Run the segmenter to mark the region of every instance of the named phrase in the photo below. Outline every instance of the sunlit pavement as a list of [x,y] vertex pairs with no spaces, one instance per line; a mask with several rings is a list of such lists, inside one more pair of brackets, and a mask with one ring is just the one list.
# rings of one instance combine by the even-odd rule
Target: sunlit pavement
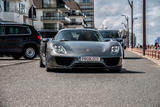
[[[155,64],[148,60],[140,57],[130,52],[126,52],[126,57],[124,61],[124,65],[123,69],[121,73],[113,73],[105,71],[80,71],[76,70],[72,71],[52,72],[46,72],[44,68],[39,68],[39,61],[35,60],[32,62],[10,66],[0,67],[0,107],[160,107],[160,66]],[[1,64],[3,60],[0,60]]]

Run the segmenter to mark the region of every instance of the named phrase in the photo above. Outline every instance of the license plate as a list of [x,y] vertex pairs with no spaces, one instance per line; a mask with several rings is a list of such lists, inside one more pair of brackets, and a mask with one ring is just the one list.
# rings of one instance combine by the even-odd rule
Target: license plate
[[79,61],[86,62],[96,62],[100,61],[100,57],[79,57]]

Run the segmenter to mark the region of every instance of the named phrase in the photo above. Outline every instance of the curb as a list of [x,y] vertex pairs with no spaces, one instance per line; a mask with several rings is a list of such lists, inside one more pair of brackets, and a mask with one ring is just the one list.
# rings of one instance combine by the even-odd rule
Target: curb
[[129,49],[126,50],[128,51],[138,55],[151,61],[160,66],[160,61],[147,56],[144,56],[137,52],[135,52]]

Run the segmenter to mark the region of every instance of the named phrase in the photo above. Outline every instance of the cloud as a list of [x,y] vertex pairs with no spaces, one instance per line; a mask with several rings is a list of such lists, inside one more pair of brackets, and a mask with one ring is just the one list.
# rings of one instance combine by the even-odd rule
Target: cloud
[[[124,14],[130,16],[130,8],[127,0],[95,0],[95,21],[96,27],[100,27],[102,24],[110,29],[119,29],[123,27],[124,26],[120,23],[126,23],[125,19],[120,15]],[[160,16],[159,12],[160,8],[160,0],[146,0],[147,2],[147,39],[148,43],[153,44],[155,39],[159,36],[160,36]],[[142,7],[143,3],[142,0],[133,0],[134,2],[134,17],[136,17],[139,19],[134,21],[134,31],[136,35],[138,44],[139,43],[142,44],[143,35],[142,16]]]

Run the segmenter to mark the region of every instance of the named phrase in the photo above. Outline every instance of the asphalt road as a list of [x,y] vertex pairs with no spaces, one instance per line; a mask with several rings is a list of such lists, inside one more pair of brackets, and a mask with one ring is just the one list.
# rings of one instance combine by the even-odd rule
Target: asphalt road
[[160,107],[160,66],[157,65],[146,59],[141,58],[138,56],[129,52],[126,52],[126,58],[123,63],[124,63],[124,68],[122,73],[115,73],[100,71],[74,71],[70,72],[68,71],[62,72],[56,73],[58,72],[46,72],[44,68],[39,68],[39,61],[35,60],[34,62],[30,62],[22,64],[10,66],[0,67],[0,107]]

